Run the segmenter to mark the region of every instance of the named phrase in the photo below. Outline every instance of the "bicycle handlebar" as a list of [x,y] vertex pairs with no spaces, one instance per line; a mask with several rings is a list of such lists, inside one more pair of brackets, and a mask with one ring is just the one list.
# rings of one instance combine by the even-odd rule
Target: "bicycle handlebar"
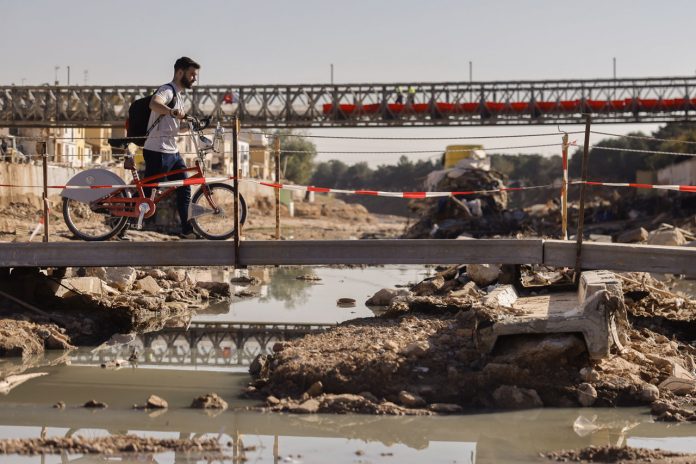
[[202,119],[199,119],[193,116],[186,115],[185,120],[191,123],[192,129],[195,131],[201,131],[205,129],[209,126],[212,118],[208,116]]

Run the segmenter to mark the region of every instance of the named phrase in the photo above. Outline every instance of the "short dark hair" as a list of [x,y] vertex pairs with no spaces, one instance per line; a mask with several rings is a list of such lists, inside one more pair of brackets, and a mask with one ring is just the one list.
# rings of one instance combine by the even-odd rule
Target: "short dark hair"
[[175,72],[180,69],[185,70],[193,66],[196,69],[200,69],[200,65],[189,57],[182,57],[177,59],[174,65]]

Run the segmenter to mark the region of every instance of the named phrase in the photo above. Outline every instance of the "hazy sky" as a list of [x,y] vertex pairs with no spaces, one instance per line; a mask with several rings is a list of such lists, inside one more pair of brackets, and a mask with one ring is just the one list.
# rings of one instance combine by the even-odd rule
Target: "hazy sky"
[[[184,54],[202,63],[200,84],[213,84],[324,83],[330,81],[330,63],[335,65],[334,82],[467,81],[472,60],[475,80],[589,78],[612,77],[612,56],[617,58],[617,77],[683,76],[696,74],[695,0],[584,0],[578,3],[560,0],[451,1],[443,0],[262,1],[92,0],[1,0],[0,85],[53,83],[56,65],[60,82],[65,84],[68,65],[71,69],[71,83],[84,83],[86,69],[88,85],[161,84],[170,79],[173,61]],[[313,130],[314,134],[410,136],[457,136],[549,132],[554,126],[521,127],[414,129],[341,129]],[[448,141],[421,142],[318,141],[319,150],[441,150]],[[396,159],[399,155],[344,155],[345,162],[367,160],[374,164]],[[612,131],[655,130],[655,125],[606,126]],[[522,139],[516,144],[553,143],[554,139]],[[509,142],[485,141],[484,146],[507,146]]]

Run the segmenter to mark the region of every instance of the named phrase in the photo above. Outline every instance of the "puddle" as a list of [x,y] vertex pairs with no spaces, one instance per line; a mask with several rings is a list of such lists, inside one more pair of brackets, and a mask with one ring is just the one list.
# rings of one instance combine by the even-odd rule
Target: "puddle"
[[[223,458],[171,452],[110,457],[66,454],[39,456],[0,456],[1,463],[101,463],[105,462],[190,463],[368,463],[507,463],[545,462],[538,456],[540,452],[589,446],[624,445],[696,453],[696,428],[691,424],[654,423],[646,409],[554,409],[431,417],[389,417],[354,415],[301,415],[257,413],[243,409],[256,403],[237,397],[250,378],[246,373],[249,362],[260,352],[268,351],[276,341],[349,319],[373,315],[363,302],[381,288],[420,280],[433,269],[414,266],[383,268],[301,268],[251,269],[262,282],[254,288],[260,296],[208,309],[194,318],[188,331],[177,329],[139,336],[131,346],[114,347],[95,352],[85,347],[60,360],[63,365],[39,365],[28,372],[48,372],[46,376],[30,380],[0,398],[0,438],[79,435],[89,437],[126,433],[163,438],[216,437],[225,448]],[[230,410],[213,414],[188,408],[194,397],[213,391],[230,404]],[[169,410],[149,412],[132,409],[133,404],[143,404],[152,393],[169,402]],[[117,370],[99,368],[100,363],[130,356],[134,348],[138,353],[137,367],[128,364]],[[105,410],[88,410],[80,406],[92,398],[110,405]],[[356,299],[355,306],[341,307],[335,304],[340,297]],[[311,272],[323,280],[316,282],[296,279]],[[60,400],[66,403],[65,410],[51,407]]]

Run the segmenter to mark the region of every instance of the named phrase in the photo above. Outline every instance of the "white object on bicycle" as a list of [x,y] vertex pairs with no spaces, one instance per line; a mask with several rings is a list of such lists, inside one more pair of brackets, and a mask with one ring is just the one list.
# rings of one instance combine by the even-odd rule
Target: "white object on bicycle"
[[[105,185],[124,185],[126,184],[119,176],[112,172],[105,169],[90,169],[78,173],[67,181],[67,186],[82,186]],[[63,189],[60,194],[63,197],[85,203],[89,203],[105,197],[118,189],[101,188],[99,189]]]

